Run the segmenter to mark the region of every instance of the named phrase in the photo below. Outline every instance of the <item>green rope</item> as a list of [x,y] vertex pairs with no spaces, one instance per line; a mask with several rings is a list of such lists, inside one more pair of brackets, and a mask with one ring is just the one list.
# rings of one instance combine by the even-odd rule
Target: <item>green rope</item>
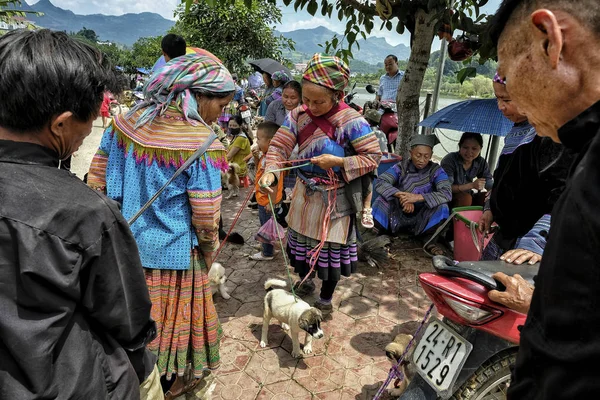
[[299,165],[288,167],[285,168],[268,171],[270,173],[280,172],[294,169],[306,166],[310,166],[311,164],[312,163],[308,162],[307,163]]
[[272,200],[270,195],[268,195],[269,202],[271,209],[271,215],[275,220],[275,229],[282,252],[285,264],[285,266],[289,282],[290,282],[291,291],[294,297],[295,302],[297,302],[297,297],[295,293],[293,282],[289,269],[290,264],[288,259],[287,254],[283,245],[283,242],[279,233],[279,225],[275,217],[275,209],[273,205]]

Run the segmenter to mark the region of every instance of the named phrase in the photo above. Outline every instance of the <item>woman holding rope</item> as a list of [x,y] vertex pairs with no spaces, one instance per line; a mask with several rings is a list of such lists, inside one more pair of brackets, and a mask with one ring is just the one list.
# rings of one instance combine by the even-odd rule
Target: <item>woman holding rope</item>
[[[193,389],[202,378],[204,370],[219,366],[219,343],[221,332],[207,275],[219,243],[218,232],[221,198],[220,172],[227,167],[225,147],[216,139],[204,154],[179,176],[139,219],[131,227],[139,249],[152,305],[151,314],[157,325],[158,337],[147,347],[158,355],[158,371],[169,380],[175,375],[175,380],[166,394],[167,399],[175,398]],[[128,219],[134,215],[194,152],[206,141],[211,131],[209,127],[218,117],[223,107],[232,99],[235,88],[231,75],[219,61],[203,55],[192,54],[174,58],[151,77],[144,90],[145,101],[126,115],[119,115],[105,132],[99,149],[92,162],[88,182],[91,187],[105,191],[109,197],[121,203],[123,216]]]
[[334,291],[341,276],[349,276],[356,271],[357,261],[356,226],[356,213],[362,209],[362,176],[371,173],[377,168],[381,155],[377,139],[366,120],[358,113],[341,101],[344,89],[348,84],[350,71],[345,63],[337,57],[315,54],[304,72],[302,85],[303,105],[292,111],[272,140],[266,158],[266,171],[260,182],[265,191],[271,191],[270,187],[276,184],[280,170],[288,160],[295,146],[299,145],[299,161],[311,161],[296,170],[298,174],[288,217],[289,226],[287,252],[292,266],[301,279],[294,286],[299,296],[307,296],[316,289],[312,279],[315,274],[322,280],[320,299],[313,305],[328,314],[333,310],[331,302]]

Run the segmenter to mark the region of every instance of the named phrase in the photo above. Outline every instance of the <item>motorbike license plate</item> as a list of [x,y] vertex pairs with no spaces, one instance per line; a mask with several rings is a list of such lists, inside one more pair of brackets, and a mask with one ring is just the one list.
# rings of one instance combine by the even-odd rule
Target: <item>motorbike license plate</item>
[[427,381],[438,394],[441,398],[449,398],[452,394],[451,390],[465,362],[473,347],[471,343],[466,340],[445,324],[433,317],[429,322],[425,330],[413,352],[413,363],[421,377]]
[[243,111],[241,112],[241,116],[243,119],[250,118],[251,116],[251,111],[247,110],[248,111]]

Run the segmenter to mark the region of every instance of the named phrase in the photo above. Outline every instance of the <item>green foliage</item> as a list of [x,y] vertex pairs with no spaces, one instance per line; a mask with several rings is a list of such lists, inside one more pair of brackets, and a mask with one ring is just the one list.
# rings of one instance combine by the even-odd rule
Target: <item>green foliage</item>
[[[489,76],[478,75],[473,78],[467,78],[462,85],[455,73],[450,75],[443,75],[442,82],[440,89],[440,94],[448,96],[464,98],[476,97],[481,98],[488,98],[493,97],[494,93],[493,89],[492,80]],[[435,86],[437,69],[433,67],[429,67],[426,71],[422,87],[422,91],[428,92],[434,90]]]
[[28,14],[31,14],[40,16],[43,14],[29,11],[18,10],[12,7],[21,5],[21,0],[0,0],[0,21],[6,22],[10,22],[15,17],[27,17]]
[[161,43],[162,39],[161,35],[156,37],[141,38],[133,44],[131,52],[131,59],[127,60],[130,64],[124,65],[129,68],[151,68],[162,54]]
[[83,27],[80,31],[76,33],[76,36],[79,36],[84,38],[91,42],[95,43],[95,42],[99,41],[99,38],[94,30]]
[[172,31],[183,36],[190,46],[199,47],[207,50],[219,57],[232,72],[246,73],[251,70],[246,63],[247,59],[272,58],[282,61],[282,51],[293,48],[293,41],[276,35],[273,26],[281,21],[281,11],[273,2],[266,0],[253,0],[249,7],[246,1],[238,0],[236,1],[217,1],[211,6],[209,1],[193,3],[187,13],[182,6],[177,12],[178,21]]

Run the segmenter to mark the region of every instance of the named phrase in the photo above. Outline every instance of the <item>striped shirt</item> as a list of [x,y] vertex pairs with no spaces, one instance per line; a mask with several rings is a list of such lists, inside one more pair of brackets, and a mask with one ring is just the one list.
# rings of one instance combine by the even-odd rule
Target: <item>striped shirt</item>
[[398,71],[392,78],[387,74],[382,75],[380,79],[379,89],[377,94],[380,98],[380,101],[387,101],[396,102],[397,93],[401,80],[404,75],[404,71]]

